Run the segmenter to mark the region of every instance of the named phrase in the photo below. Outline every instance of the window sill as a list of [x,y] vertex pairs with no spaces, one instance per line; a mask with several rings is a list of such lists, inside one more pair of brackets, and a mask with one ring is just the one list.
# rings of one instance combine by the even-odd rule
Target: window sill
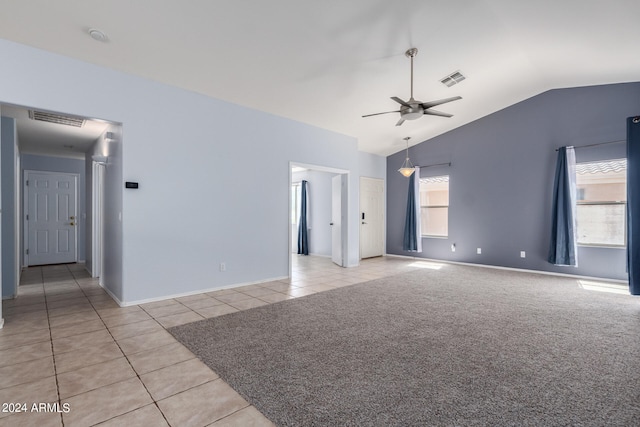
[[596,244],[588,244],[578,243],[578,247],[591,248],[595,248],[616,249],[626,249],[627,245],[616,245]]
[[421,238],[425,238],[440,239],[448,239],[448,236],[444,236],[426,235],[421,235]]

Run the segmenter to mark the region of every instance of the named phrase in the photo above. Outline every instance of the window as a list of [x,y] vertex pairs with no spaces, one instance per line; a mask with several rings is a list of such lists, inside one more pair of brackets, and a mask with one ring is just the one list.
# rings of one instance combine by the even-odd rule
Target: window
[[576,164],[577,201],[577,221],[578,243],[582,245],[613,246],[624,246],[626,242],[626,176],[627,164],[626,159],[613,160]]
[[424,178],[420,178],[420,196],[421,218],[421,231],[423,236],[440,237],[448,237],[448,231],[449,193],[449,175]]

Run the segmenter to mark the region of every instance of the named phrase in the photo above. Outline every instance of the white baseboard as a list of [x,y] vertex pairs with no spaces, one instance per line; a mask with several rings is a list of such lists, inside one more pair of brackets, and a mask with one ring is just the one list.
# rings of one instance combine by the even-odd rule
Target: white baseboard
[[539,274],[552,276],[574,278],[579,279],[604,281],[624,284],[628,284],[627,280],[616,279],[591,276],[577,275],[564,273],[552,272],[540,270],[523,269],[519,268],[499,266],[485,264],[473,263],[445,260],[409,256],[392,254],[388,254],[384,256],[409,259],[410,259],[441,263],[461,265],[503,270]]
[[192,291],[176,294],[133,301],[122,302],[116,298],[105,287],[105,289],[120,306],[124,307],[143,304],[171,299],[178,298],[210,292],[228,289],[232,289],[245,286],[256,285],[262,283],[266,283],[279,280],[284,280],[290,278],[287,276],[282,276],[280,277],[273,278],[250,282],[246,282],[242,283],[225,286]]
[[121,307],[126,307],[127,305],[128,304],[124,303],[117,298],[114,294],[99,281],[99,284],[108,295]]

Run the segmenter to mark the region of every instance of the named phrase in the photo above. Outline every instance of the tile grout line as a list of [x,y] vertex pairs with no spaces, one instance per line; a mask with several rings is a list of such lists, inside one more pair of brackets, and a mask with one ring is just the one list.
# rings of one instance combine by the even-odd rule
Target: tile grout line
[[[121,348],[117,341],[107,326],[102,318],[98,313],[89,296],[85,291],[79,284],[74,274],[69,270],[72,276],[74,281],[82,293],[87,299],[92,308],[98,315],[105,328],[111,337],[122,353],[124,357],[134,373],[149,395],[153,403],[157,405],[155,400],[151,395],[138,374],[131,364],[127,356]],[[54,361],[54,371],[56,380],[56,384],[58,395],[59,404],[62,405],[62,401],[60,392],[59,387],[57,370],[55,367],[55,357],[53,357]],[[117,417],[134,411],[141,408],[136,408],[132,410],[100,422],[104,422]],[[52,341],[51,329],[49,325],[50,338],[52,349],[52,354],[54,353]],[[62,423],[63,427],[64,427],[64,417],[61,416]],[[96,390],[97,389],[88,390],[82,393],[84,393]],[[48,309],[47,307],[47,318],[49,321]],[[92,365],[88,365],[87,367],[95,365],[100,363],[97,363]],[[46,293],[45,295],[45,305],[46,303]],[[164,414],[160,411],[163,416],[164,418]],[[69,397],[75,397],[74,395]],[[160,410],[159,406],[157,410]],[[44,288],[44,281],[43,286]]]
[[[102,317],[98,314],[97,310],[93,304],[93,303],[89,298],[89,302],[96,312],[96,313],[105,327],[105,328],[119,349],[122,353],[128,364],[136,376],[138,380],[142,385],[152,401],[152,403],[158,410],[167,424],[167,425],[171,426],[167,418],[158,405],[156,400],[151,394],[144,382],[141,378],[140,375],[130,362],[129,357],[122,349],[120,345],[114,336]],[[136,408],[130,411],[115,416],[106,420],[100,421],[102,423],[113,419],[118,417],[135,411],[144,407],[148,405],[146,405],[139,408]],[[156,319],[151,316],[152,319],[160,326],[164,329],[164,328]],[[148,314],[143,308],[138,305],[144,312]],[[81,288],[83,293],[88,297],[82,288]]]
[[[91,283],[87,283],[87,290],[80,286],[79,280],[83,279],[87,276],[80,277],[80,274],[76,275],[68,266],[65,266],[67,273],[69,273],[73,282],[88,301],[93,311],[97,314],[102,324],[105,328],[126,359],[129,365],[138,379],[142,384],[156,407],[160,412],[167,423],[169,423],[164,413],[160,409],[158,405],[158,401],[155,400],[142,380],[140,375],[133,367],[129,359],[129,355],[125,354],[120,345],[111,332],[110,328],[106,324],[103,318],[97,311],[96,304],[99,305],[97,301],[92,301],[90,297],[94,295],[93,291],[90,287]],[[62,402],[60,391],[60,384],[58,380],[59,375],[56,364],[55,352],[53,346],[53,342],[50,311],[55,309],[50,307],[56,299],[49,301],[47,290],[50,288],[46,286],[45,279],[45,270],[40,267],[36,276],[40,275],[40,285],[44,299],[44,307],[46,311],[49,344],[51,349],[53,361],[54,374],[56,383],[56,389],[58,400],[61,406]],[[354,283],[349,283],[350,285],[376,279],[380,277],[386,277],[386,274],[379,275],[371,271],[374,277],[363,278],[347,277],[321,278],[320,276],[312,280],[318,280],[323,279],[329,283],[333,281],[340,281],[344,280],[349,281],[354,280]],[[274,294],[280,294],[288,297],[292,297],[289,293],[269,288],[256,283],[255,288],[269,289]],[[250,298],[262,301],[269,305],[277,303],[275,302],[262,300],[259,296],[254,296],[240,290],[236,291]],[[138,305],[139,308],[153,319],[163,330],[167,331],[168,327],[166,327],[159,322],[157,318],[153,316],[146,310],[142,307]],[[187,312],[199,314],[198,312],[179,300],[172,298],[173,301],[177,302],[182,306],[186,308]],[[58,277],[55,274],[48,278],[51,282],[53,288],[57,279],[62,280],[62,276]],[[206,295],[228,306],[243,310],[233,306],[232,304],[219,300],[205,292]],[[108,419],[109,420],[137,410],[148,405],[144,405],[140,407]],[[64,418],[60,413],[60,421],[64,427]],[[297,287],[289,282],[277,281],[287,284],[292,287]],[[180,393],[193,389],[198,385],[181,391]],[[220,380],[224,381],[219,376],[215,380],[207,381],[210,382]],[[235,412],[220,419],[224,419],[238,412]],[[239,410],[252,406],[250,403],[245,407]],[[65,298],[60,298],[61,302]],[[54,294],[50,296],[53,298]],[[195,360],[198,358],[194,356]]]
[[[141,378],[141,376],[133,366],[130,361],[128,356],[122,349],[115,338],[111,333],[109,329],[105,323],[105,326],[107,330],[114,340],[119,349],[121,350],[129,365],[151,398],[153,403],[162,415],[165,420],[170,427],[171,424],[159,406],[158,401],[152,396],[144,382]],[[217,373],[216,373],[207,366],[207,368],[218,377],[214,379],[206,382],[186,389],[181,391],[175,394],[183,393],[192,389],[203,385],[212,382],[219,380],[223,381]],[[154,317],[146,310],[140,305],[137,306],[152,318],[165,332],[168,332],[166,328]],[[199,314],[181,302],[175,299],[171,299],[182,305],[189,310],[194,313]],[[130,413],[141,408],[137,408],[120,415],[110,418],[111,419]],[[149,372],[146,372],[145,375],[149,373],[154,372],[165,368],[167,367],[163,367]],[[185,361],[181,361],[168,366],[172,366],[183,362]],[[194,355],[193,359],[188,360],[200,360]],[[248,405],[241,409],[251,406],[247,401]],[[165,399],[175,395],[165,397]],[[101,316],[100,318],[102,322],[103,321]],[[179,342],[176,340],[177,344]],[[159,400],[164,400],[163,398]]]
[[[193,386],[179,392],[173,395],[165,397],[165,399],[169,398],[178,394],[183,393],[206,384],[219,380],[227,384],[218,374],[195,355],[193,359],[198,360],[202,363],[213,373],[218,377],[214,379],[204,383]],[[244,399],[247,405],[232,413],[227,415],[224,417],[214,421],[215,423],[228,417],[240,411],[252,406],[248,400]],[[161,323],[146,310],[141,306],[139,306],[142,310],[150,316],[155,321],[166,331],[168,332],[166,327],[164,327]],[[186,305],[180,301],[176,299],[171,299],[180,304],[186,308],[191,312],[198,314],[200,314]],[[154,403],[169,425],[171,425],[165,415],[159,407],[158,402],[152,397]],[[223,304],[236,308],[229,303],[226,303]],[[165,368],[159,368],[159,369],[152,371],[146,373],[154,372]],[[146,387],[143,382],[141,378],[140,379],[141,383]],[[273,303],[267,302],[267,306]],[[127,361],[130,363],[127,356],[125,355],[127,358]],[[184,361],[176,363],[176,364],[185,362]],[[257,297],[251,297],[253,298],[260,299]],[[134,373],[135,371],[137,375],[137,370],[136,372],[134,368]],[[250,296],[246,294],[242,293],[245,295]],[[240,290],[236,292],[241,292]],[[201,320],[208,319],[205,318]],[[159,400],[164,400],[163,398]],[[237,309],[241,311],[243,310]],[[180,342],[176,340],[176,342]],[[190,323],[192,322],[187,322]]]
[[[58,378],[58,374],[56,362],[55,353],[53,345],[53,341],[49,311],[48,302],[45,285],[44,284],[44,273],[41,267],[42,279],[43,292],[45,299],[45,307],[47,315],[47,321],[49,333],[51,349],[52,360],[53,364],[57,395],[60,408],[62,408],[62,401],[60,392],[60,388]],[[59,415],[62,427],[64,427],[64,418],[61,412]]]

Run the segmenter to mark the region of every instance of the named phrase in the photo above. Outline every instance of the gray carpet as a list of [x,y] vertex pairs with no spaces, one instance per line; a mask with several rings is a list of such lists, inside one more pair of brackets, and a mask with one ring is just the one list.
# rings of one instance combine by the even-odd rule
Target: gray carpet
[[441,270],[420,270],[171,328],[171,333],[278,426],[640,426],[640,298],[584,290],[572,279],[446,264]]

